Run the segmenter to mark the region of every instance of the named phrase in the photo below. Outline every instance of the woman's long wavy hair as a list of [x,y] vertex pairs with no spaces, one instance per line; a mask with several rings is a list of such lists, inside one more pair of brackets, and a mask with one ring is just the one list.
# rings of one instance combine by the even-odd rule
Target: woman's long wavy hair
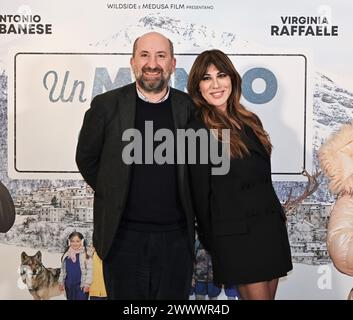
[[[242,128],[244,124],[250,126],[270,156],[272,147],[268,134],[263,128],[262,124],[258,116],[248,110],[240,103],[241,93],[241,78],[228,56],[219,50],[208,50],[201,53],[196,59],[189,74],[187,88],[190,95],[196,106],[198,113],[208,129],[230,129],[230,153],[232,158],[243,158],[245,154],[250,154],[245,144],[242,140],[238,127],[239,124]],[[200,83],[212,64],[221,72],[225,73],[231,78],[232,90],[227,102],[226,114],[220,111],[216,107],[209,104],[203,97],[199,89]],[[218,140],[222,140],[221,130],[218,130]]]

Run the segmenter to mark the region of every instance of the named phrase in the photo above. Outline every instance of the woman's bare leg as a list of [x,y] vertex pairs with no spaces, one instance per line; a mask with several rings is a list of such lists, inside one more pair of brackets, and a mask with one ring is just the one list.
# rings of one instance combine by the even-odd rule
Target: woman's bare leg
[[269,285],[271,300],[275,300],[276,290],[277,292],[278,283],[279,279],[277,278],[275,279],[274,279],[270,281],[269,280]]
[[278,284],[278,278],[268,281],[253,283],[248,284],[238,285],[238,289],[242,299],[247,300],[274,300],[275,298],[276,293]]

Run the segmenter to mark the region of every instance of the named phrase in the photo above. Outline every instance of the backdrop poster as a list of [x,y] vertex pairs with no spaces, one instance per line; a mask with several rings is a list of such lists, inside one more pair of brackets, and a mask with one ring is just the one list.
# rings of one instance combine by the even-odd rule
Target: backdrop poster
[[[74,160],[76,143],[83,116],[93,96],[134,81],[129,63],[133,41],[143,33],[153,30],[164,34],[174,42],[177,69],[171,81],[172,86],[185,91],[188,73],[196,56],[205,49],[216,48],[228,53],[243,78],[243,104],[259,115],[271,137],[274,147],[272,163],[274,185],[280,200],[284,202],[292,191],[292,198],[302,195],[308,181],[302,174],[303,169],[312,174],[318,169],[317,150],[330,134],[351,120],[353,107],[353,66],[351,62],[353,29],[348,12],[352,11],[353,4],[347,0],[322,2],[317,0],[308,1],[250,0],[245,2],[218,0],[153,1],[53,1],[49,2],[30,0],[25,3],[14,0],[2,3],[0,21],[0,180],[11,191],[16,207],[16,222],[9,232],[0,235],[0,253],[5,267],[0,276],[0,299],[32,299],[27,288],[20,279],[19,270],[22,250],[33,256],[40,249],[45,266],[58,267],[67,236],[74,230],[80,230],[89,240],[92,232],[92,212],[93,192],[82,180]],[[318,190],[304,201],[288,218],[288,227],[295,270],[280,282],[277,299],[345,299],[353,285],[353,279],[338,272],[333,266],[328,255],[325,241],[327,224],[334,198],[328,191],[327,180],[321,177]]]

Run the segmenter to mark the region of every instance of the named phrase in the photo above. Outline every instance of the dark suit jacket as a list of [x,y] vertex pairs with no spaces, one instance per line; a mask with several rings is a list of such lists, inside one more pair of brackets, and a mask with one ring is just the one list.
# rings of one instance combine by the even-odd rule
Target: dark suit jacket
[[[124,210],[129,189],[130,171],[131,166],[125,164],[122,160],[122,149],[131,142],[122,141],[122,134],[126,129],[134,128],[136,104],[136,84],[133,83],[97,96],[92,100],[90,109],[86,112],[79,138],[76,154],[76,162],[81,173],[86,182],[95,190],[94,199],[94,220],[93,243],[99,256],[103,259],[107,256]],[[194,217],[190,195],[188,179],[188,172],[181,163],[177,168],[179,195],[186,217],[190,240],[190,249],[193,253],[194,243]],[[181,91],[170,88],[170,94],[174,124],[175,129],[184,128],[193,115],[194,106],[188,95]]]
[[[244,139],[251,154],[242,159],[230,159],[230,172],[225,175],[215,175],[211,176],[211,164],[200,164],[190,165],[191,189],[194,206],[198,227],[198,234],[202,243],[207,250],[211,251],[217,240],[218,236],[234,234],[243,234],[248,233],[251,222],[261,216],[275,214],[279,212],[282,214],[282,207],[272,186],[270,158],[266,151],[251,129],[246,126]],[[196,118],[189,123],[187,127],[197,130],[206,128],[203,122],[200,119]],[[262,242],[259,235],[259,243]]]
[[[230,159],[230,172],[225,175],[210,175],[210,165],[195,164],[189,166],[191,175],[191,187],[194,203],[194,207],[201,234],[200,239],[211,252],[214,282],[225,284],[237,284],[259,282],[284,276],[292,267],[290,247],[282,207],[272,185],[270,157],[261,143],[251,128],[245,125],[240,132],[242,140],[248,147],[249,154],[240,159],[234,158]],[[195,121],[188,126],[195,128],[202,128],[205,124]]]

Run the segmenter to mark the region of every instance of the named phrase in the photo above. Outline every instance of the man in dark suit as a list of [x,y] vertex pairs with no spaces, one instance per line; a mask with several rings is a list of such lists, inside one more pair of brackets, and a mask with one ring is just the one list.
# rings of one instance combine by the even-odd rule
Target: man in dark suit
[[[95,190],[94,205],[94,221],[93,244],[103,261],[104,275],[109,299],[188,299],[191,283],[194,240],[194,216],[191,203],[186,166],[175,162],[162,164],[150,158],[156,148],[166,141],[148,143],[148,135],[160,129],[168,129],[176,135],[176,130],[185,127],[193,114],[193,104],[188,95],[168,86],[171,74],[175,71],[176,61],[173,54],[173,45],[169,39],[156,32],[150,32],[136,39],[134,43],[131,64],[136,79],[135,83],[98,95],[92,100],[91,107],[85,114],[77,148],[76,161],[83,178]],[[127,129],[134,129],[141,133],[142,146],[136,145],[135,153],[139,146],[144,151],[141,163],[128,164],[122,155],[125,147],[131,143],[122,138]],[[146,127],[146,123],[153,124],[153,128]]]

